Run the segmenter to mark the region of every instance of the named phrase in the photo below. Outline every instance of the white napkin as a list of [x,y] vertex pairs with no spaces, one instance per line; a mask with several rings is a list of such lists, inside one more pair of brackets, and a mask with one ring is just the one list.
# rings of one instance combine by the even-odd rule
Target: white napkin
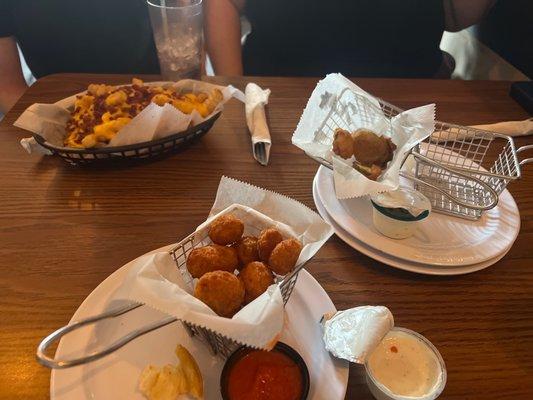
[[268,99],[271,92],[269,89],[264,90],[254,83],[248,83],[245,89],[245,109],[247,126],[250,132],[252,143],[252,149],[254,157],[261,165],[268,165],[271,143],[271,138],[265,115],[265,106],[268,102]]
[[[194,282],[189,279],[188,273],[184,274],[179,272],[171,256],[164,252],[141,257],[135,264],[119,289],[117,297],[145,304],[179,319],[209,329],[235,341],[252,347],[269,349],[277,342],[283,328],[284,319],[283,302],[280,290],[277,285],[272,285],[265,293],[243,308],[230,319],[217,316],[209,307],[192,295]],[[210,218],[196,229],[194,243],[205,240],[210,222],[221,213],[232,212],[245,222],[245,235],[257,234],[260,229],[269,226],[276,226],[284,235],[296,237],[304,244],[297,265],[304,263],[312,257],[333,233],[333,229],[315,213],[301,203],[276,193],[228,178],[223,177],[218,188],[216,199],[210,214]]]
[[[434,130],[435,105],[432,104],[405,111],[389,120],[382,111],[378,100],[340,74],[328,74],[314,89],[292,138],[292,143],[312,156],[330,161],[333,165],[336,196],[340,199],[358,197],[396,189],[399,185],[399,172],[405,156],[414,146],[429,136]],[[353,131],[359,128],[365,128],[389,137],[397,147],[392,160],[377,182],[372,181],[352,167],[353,158],[348,161],[332,153],[333,132],[336,127]]]
[[[533,118],[520,121],[505,121],[492,124],[475,125],[471,126],[473,128],[502,134],[514,137],[525,136],[533,134]],[[446,131],[437,131],[433,133],[431,139],[434,141],[441,142],[449,140],[462,140],[468,137],[468,132],[462,130],[453,134]]]
[[[107,146],[120,146],[143,142],[161,138],[183,131],[191,124],[196,125],[206,120],[223,109],[223,104],[233,97],[244,102],[244,93],[230,85],[225,87],[212,84],[207,82],[192,80],[182,80],[177,82],[150,82],[145,84],[151,86],[173,87],[178,91],[184,93],[209,92],[216,88],[222,91],[223,100],[212,113],[204,118],[194,110],[192,114],[185,114],[169,104],[159,106],[153,103],[148,106],[119,131]],[[80,93],[52,104],[33,104],[24,111],[15,122],[14,126],[39,134],[50,144],[59,148],[63,148],[63,140],[66,134],[65,125],[69,118],[69,110],[73,107],[76,97]],[[42,147],[32,137],[21,139],[21,145],[30,153],[34,151],[46,154],[51,153]]]

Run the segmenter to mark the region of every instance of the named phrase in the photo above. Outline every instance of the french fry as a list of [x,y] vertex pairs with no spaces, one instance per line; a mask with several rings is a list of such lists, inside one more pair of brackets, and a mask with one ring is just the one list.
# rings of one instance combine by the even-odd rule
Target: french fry
[[188,392],[194,397],[198,400],[203,400],[203,379],[200,370],[196,361],[186,348],[179,344],[176,348],[175,352],[177,356],[180,361],[180,365],[185,376],[185,378],[188,383]]
[[175,400],[181,395],[188,394],[198,400],[203,400],[203,379],[199,368],[194,358],[184,346],[177,345],[175,352],[179,360],[179,365],[166,365],[162,367],[151,365],[146,366],[139,378],[139,389],[144,396],[149,400]]

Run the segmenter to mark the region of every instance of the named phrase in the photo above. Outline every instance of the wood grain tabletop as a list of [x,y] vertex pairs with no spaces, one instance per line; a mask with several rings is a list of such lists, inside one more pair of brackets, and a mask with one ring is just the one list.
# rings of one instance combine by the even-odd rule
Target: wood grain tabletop
[[[89,83],[128,83],[132,76],[60,74],[47,77],[34,83],[0,124],[0,399],[43,399],[49,397],[50,372],[35,361],[36,346],[46,334],[67,323],[84,298],[112,272],[139,255],[182,238],[206,218],[212,204],[220,178],[225,175],[291,196],[314,209],[311,187],[318,166],[291,143],[291,136],[318,78],[211,78],[221,84],[233,84],[242,89],[249,80],[273,90],[267,112],[273,141],[270,165],[265,168],[253,160],[242,104],[232,99],[210,132],[183,152],[158,161],[123,168],[95,169],[72,167],[57,158],[25,153],[18,142],[29,134],[11,125],[26,107],[35,102],[50,103],[84,90]],[[368,304],[387,305],[394,314],[396,324],[422,333],[439,349],[447,365],[448,382],[441,399],[533,399],[533,250],[533,168],[524,168],[522,179],[508,187],[519,207],[521,218],[520,233],[509,254],[490,268],[469,275],[449,277],[424,276],[394,269],[358,253],[334,235],[306,267],[328,293],[338,309]],[[438,120],[467,125],[528,118],[527,113],[508,96],[510,82],[423,80],[354,79],[362,88],[402,108],[436,102]],[[351,366],[346,399],[371,399],[361,367]],[[531,144],[533,138],[516,139],[518,145]]]

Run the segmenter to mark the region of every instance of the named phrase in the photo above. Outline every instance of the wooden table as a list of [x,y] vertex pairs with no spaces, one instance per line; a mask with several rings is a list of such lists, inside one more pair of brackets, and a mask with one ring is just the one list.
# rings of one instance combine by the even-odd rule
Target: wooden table
[[[40,399],[48,397],[50,372],[34,360],[35,348],[43,336],[66,323],[84,298],[111,273],[128,261],[148,251],[175,241],[193,230],[208,215],[221,175],[226,175],[286,194],[314,208],[310,185],[318,166],[291,143],[291,136],[317,79],[261,78],[250,79],[273,90],[267,113],[274,142],[270,165],[264,168],[253,160],[242,105],[232,100],[210,133],[185,151],[163,160],[134,167],[97,171],[69,166],[59,159],[26,154],[18,143],[28,133],[13,127],[12,123],[25,108],[35,102],[50,103],[80,91],[92,82],[127,83],[131,77],[61,74],[44,78],[31,87],[0,125],[0,367],[0,399]],[[524,168],[522,181],[509,186],[521,212],[521,232],[511,251],[500,261],[488,269],[465,276],[447,277],[430,277],[399,271],[375,261],[353,250],[336,237],[331,238],[307,267],[329,294],[338,309],[367,304],[384,304],[393,311],[397,324],[421,332],[439,348],[447,364],[448,382],[442,399],[533,399],[533,261],[533,168]],[[356,79],[357,83],[370,92],[404,108],[437,102],[438,119],[461,124],[487,123],[526,118],[527,114],[508,96],[509,83],[418,80]],[[346,398],[371,399],[361,367],[352,366]],[[247,78],[217,78],[216,82],[244,88]],[[517,140],[518,146],[532,142],[531,137]]]

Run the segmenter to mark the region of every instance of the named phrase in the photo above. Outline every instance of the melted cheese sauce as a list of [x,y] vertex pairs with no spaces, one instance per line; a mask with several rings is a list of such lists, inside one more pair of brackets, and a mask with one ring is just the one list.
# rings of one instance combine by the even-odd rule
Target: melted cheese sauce
[[393,394],[414,397],[421,397],[432,393],[437,387],[442,375],[441,365],[433,351],[422,341],[406,332],[394,330],[389,332],[370,356],[367,362],[367,366],[375,380],[390,390]]

